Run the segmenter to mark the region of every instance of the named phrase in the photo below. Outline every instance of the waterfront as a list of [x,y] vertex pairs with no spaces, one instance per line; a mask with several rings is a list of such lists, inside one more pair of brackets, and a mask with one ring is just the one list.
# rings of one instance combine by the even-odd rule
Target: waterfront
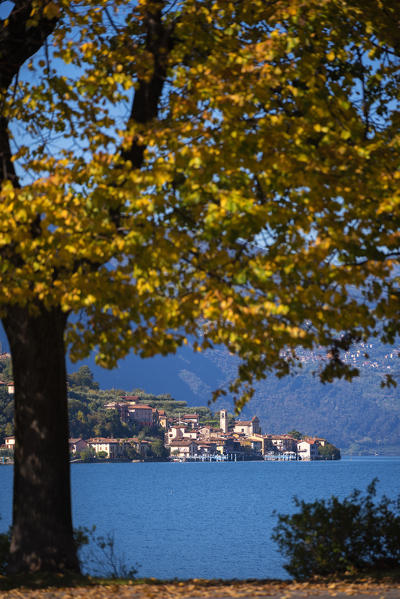
[[[374,477],[379,477],[378,493],[394,497],[400,492],[400,457],[352,457],[340,461],[316,462],[169,463],[73,464],[72,468],[73,508],[75,526],[96,524],[99,533],[113,532],[119,551],[125,554],[125,562],[140,564],[139,575],[161,578],[286,578],[282,558],[269,538],[276,519],[272,512],[288,513],[293,510],[291,498],[295,495],[306,500],[336,495],[343,498],[355,488],[365,489]],[[11,518],[12,467],[0,467],[0,530],[6,530]]]

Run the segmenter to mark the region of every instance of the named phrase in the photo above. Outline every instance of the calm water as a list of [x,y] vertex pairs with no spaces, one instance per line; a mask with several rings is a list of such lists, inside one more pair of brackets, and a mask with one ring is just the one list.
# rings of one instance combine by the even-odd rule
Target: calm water
[[[276,518],[272,512],[287,513],[294,510],[290,499],[295,495],[306,500],[334,495],[345,497],[355,488],[365,489],[374,477],[379,477],[378,492],[395,498],[400,492],[400,457],[344,458],[338,462],[155,463],[115,464],[76,464],[72,466],[73,503],[74,525],[96,526],[99,533],[113,532],[118,547],[127,562],[140,564],[139,575],[163,578],[287,578],[282,559],[270,537]],[[11,521],[12,467],[0,467],[0,530],[5,530]]]

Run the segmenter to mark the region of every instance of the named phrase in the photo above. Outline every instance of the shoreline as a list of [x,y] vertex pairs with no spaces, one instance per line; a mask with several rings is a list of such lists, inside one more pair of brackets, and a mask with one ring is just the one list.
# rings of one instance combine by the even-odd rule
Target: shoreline
[[[74,460],[70,460],[69,464],[103,464],[124,463],[128,464],[159,463],[238,463],[261,462],[270,463],[270,462],[289,463],[305,463],[334,462],[338,462],[344,459],[349,460],[362,458],[369,459],[381,459],[396,458],[400,457],[400,453],[396,454],[381,454],[377,455],[373,454],[349,454],[343,453],[340,459],[334,459],[324,458],[317,460],[300,460],[266,459],[239,460],[235,461],[231,460],[184,460],[155,459],[133,460],[119,459],[121,458],[111,459],[100,459],[82,460],[78,459]],[[0,466],[14,466],[14,461],[0,462]]]

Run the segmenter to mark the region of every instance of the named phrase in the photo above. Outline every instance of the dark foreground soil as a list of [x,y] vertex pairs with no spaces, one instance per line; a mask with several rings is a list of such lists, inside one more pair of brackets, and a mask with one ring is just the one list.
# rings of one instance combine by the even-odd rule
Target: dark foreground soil
[[252,598],[285,599],[299,599],[312,598],[321,599],[333,597],[340,599],[351,597],[355,599],[375,598],[380,599],[400,599],[400,583],[391,581],[374,582],[366,579],[355,582],[314,582],[302,583],[275,581],[220,582],[195,580],[182,582],[152,583],[117,583],[105,582],[101,584],[93,584],[81,586],[68,586],[37,588],[28,588],[22,584],[10,588],[5,579],[0,579],[0,599],[159,599],[194,599],[200,597],[207,599]]

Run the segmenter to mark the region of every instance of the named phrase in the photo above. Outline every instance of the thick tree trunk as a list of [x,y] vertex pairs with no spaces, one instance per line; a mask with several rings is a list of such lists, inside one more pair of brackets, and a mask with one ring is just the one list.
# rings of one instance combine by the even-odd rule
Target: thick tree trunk
[[30,314],[27,308],[11,307],[3,321],[11,349],[15,387],[15,434],[16,438],[14,476],[13,521],[9,573],[42,571],[61,572],[67,570],[80,571],[73,536],[71,513],[69,461],[68,456],[68,421],[64,337],[67,316],[56,308],[49,311],[40,305],[35,315]]

